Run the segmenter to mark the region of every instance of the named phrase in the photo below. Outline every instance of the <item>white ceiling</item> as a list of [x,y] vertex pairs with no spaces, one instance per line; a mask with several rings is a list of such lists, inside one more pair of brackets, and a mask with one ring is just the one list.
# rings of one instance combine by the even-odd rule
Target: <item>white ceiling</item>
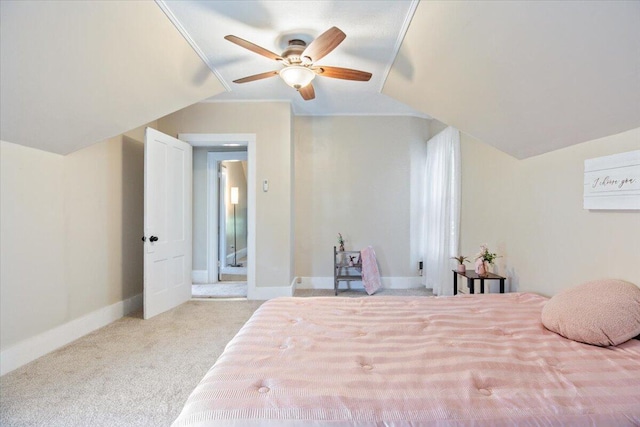
[[[298,115],[374,115],[379,114],[426,115],[380,93],[389,70],[395,58],[418,0],[364,1],[247,1],[157,0],[158,4],[229,90],[214,97],[211,101],[246,100],[291,100],[294,113]],[[241,84],[232,83],[235,79],[283,68],[280,64],[236,45],[223,38],[231,33],[280,55],[289,40],[296,34],[305,36],[309,42],[333,26],[338,26],[348,37],[334,50],[317,64],[364,70],[374,74],[369,82],[348,81],[318,76],[313,82],[317,98],[305,102],[296,91],[287,85],[277,76],[262,80]]]
[[385,84],[383,92],[518,158],[523,158],[640,127],[640,1],[619,1],[524,1],[482,2],[424,1],[419,4],[402,46],[399,58],[409,58],[409,62],[397,60]]

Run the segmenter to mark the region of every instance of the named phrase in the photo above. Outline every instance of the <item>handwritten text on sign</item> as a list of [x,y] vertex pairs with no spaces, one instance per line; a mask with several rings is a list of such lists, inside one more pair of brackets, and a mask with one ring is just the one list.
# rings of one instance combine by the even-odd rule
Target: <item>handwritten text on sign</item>
[[640,209],[640,150],[592,159],[585,160],[584,185],[584,209]]

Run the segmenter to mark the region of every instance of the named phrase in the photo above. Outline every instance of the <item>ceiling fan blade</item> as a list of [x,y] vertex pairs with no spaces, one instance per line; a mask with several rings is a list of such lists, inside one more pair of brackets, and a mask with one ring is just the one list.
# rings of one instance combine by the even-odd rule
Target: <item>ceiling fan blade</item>
[[302,58],[308,58],[311,62],[315,62],[324,57],[334,49],[346,38],[346,34],[336,27],[333,27],[328,30],[319,36],[308,45],[301,55]]
[[315,91],[312,84],[310,82],[309,84],[302,88],[298,90],[298,91],[304,100],[311,100],[315,98]]
[[249,76],[239,79],[232,81],[235,83],[244,83],[258,80],[268,78],[273,76],[278,75],[279,71],[268,71],[270,72],[266,72],[254,75]]
[[360,81],[369,81],[372,76],[371,73],[358,70],[343,68],[339,67],[325,66],[321,66],[317,67],[312,68],[318,75],[326,77],[341,79]]
[[228,35],[223,38],[229,41],[238,45],[253,52],[261,55],[266,57],[270,59],[282,61],[283,59],[281,56],[274,53],[253,43],[233,35]]

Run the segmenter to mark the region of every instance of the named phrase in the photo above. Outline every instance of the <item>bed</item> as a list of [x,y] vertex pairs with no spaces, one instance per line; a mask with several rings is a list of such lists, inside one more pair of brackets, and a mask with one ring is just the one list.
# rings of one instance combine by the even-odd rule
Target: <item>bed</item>
[[513,293],[442,297],[310,298],[279,298],[265,302],[241,329],[188,399],[173,427],[190,426],[468,426],[606,425],[611,426],[640,425],[640,341],[633,339],[617,346],[599,347],[572,341],[545,329],[540,320],[541,309],[548,299],[533,293]]

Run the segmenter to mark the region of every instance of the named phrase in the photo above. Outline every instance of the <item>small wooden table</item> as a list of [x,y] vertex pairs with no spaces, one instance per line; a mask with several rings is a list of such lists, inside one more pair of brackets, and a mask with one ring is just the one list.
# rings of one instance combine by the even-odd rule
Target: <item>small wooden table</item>
[[470,294],[474,294],[474,284],[475,280],[480,279],[480,292],[484,294],[484,280],[500,280],[500,293],[504,293],[505,277],[500,276],[496,274],[490,273],[486,276],[482,277],[477,274],[474,270],[466,270],[465,273],[461,273],[456,270],[452,270],[453,272],[453,294],[457,295],[458,291],[457,284],[457,276],[460,275],[467,278],[467,282]]

